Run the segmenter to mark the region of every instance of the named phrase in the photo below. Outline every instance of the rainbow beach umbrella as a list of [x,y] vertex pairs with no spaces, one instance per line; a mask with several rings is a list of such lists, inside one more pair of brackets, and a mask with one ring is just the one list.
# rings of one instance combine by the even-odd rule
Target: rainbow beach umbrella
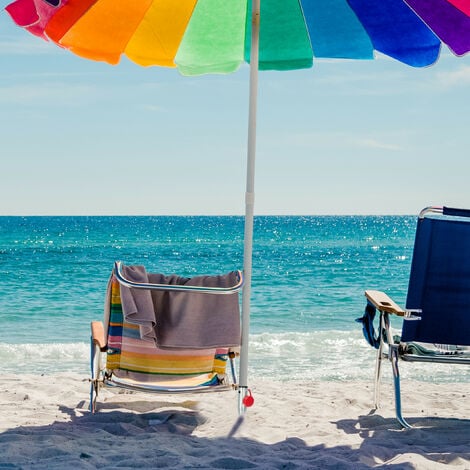
[[84,58],[116,64],[123,55],[142,66],[176,67],[182,75],[234,72],[245,62],[250,64],[249,122],[248,138],[244,261],[245,282],[242,304],[243,327],[240,372],[241,398],[247,389],[248,343],[251,287],[256,135],[257,84],[258,70],[288,70],[312,67],[315,58],[344,59],[373,59],[377,52],[414,67],[428,66],[438,59],[442,43],[459,57],[470,50],[470,0],[100,0],[16,0],[5,8],[17,24],[33,34],[55,43]]

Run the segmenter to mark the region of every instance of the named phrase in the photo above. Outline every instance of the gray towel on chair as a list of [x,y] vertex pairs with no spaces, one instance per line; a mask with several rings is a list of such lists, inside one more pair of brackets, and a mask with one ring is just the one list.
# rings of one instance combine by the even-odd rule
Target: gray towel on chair
[[[139,325],[141,338],[150,341],[156,341],[155,327],[156,323],[154,306],[152,300],[151,293],[149,290],[137,289],[133,289],[120,285],[120,292],[123,315],[126,322]],[[126,266],[122,265],[122,270],[124,277],[131,281],[139,283],[148,283],[149,279],[144,266]]]
[[[154,340],[159,348],[176,349],[201,349],[223,347],[235,347],[240,345],[240,318],[238,294],[206,294],[202,293],[131,289],[121,286],[121,300],[126,321],[140,325],[141,337],[150,340]],[[123,266],[123,275],[133,281],[160,284],[201,286],[210,287],[227,287],[235,285],[238,281],[237,272],[232,272],[224,275],[214,276],[202,276],[187,278],[174,275],[166,276],[162,274],[146,274],[144,266]]]

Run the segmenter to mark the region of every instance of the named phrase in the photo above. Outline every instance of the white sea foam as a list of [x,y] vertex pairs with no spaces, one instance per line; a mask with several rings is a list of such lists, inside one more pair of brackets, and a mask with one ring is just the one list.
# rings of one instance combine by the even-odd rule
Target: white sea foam
[[40,344],[18,344],[0,343],[0,370],[5,372],[44,373],[49,373],[67,371],[71,371],[81,373],[88,371],[88,367],[90,352],[90,346],[85,343],[62,343]]
[[[300,380],[323,381],[336,381],[363,380],[372,382],[374,373],[375,357],[375,350],[366,343],[360,332],[323,330],[325,331],[265,333],[250,335],[250,377],[264,377],[278,381]],[[0,343],[0,358],[1,370],[5,372],[48,373],[67,371],[76,372],[87,376],[89,373],[90,351],[89,345],[85,343],[17,344]],[[411,378],[417,380],[439,382],[470,382],[470,372],[467,367],[451,367],[434,364],[412,364],[408,363],[401,366],[401,374],[404,379]],[[386,381],[391,381],[391,366],[385,361],[383,368],[383,376]]]

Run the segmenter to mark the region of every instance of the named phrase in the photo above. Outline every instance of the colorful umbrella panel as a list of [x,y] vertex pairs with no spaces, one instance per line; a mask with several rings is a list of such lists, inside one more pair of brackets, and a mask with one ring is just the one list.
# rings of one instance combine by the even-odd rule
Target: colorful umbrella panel
[[[13,20],[31,33],[52,41],[82,57],[117,64],[123,54],[140,65],[176,66],[185,75],[234,72],[243,62],[249,62],[251,29],[251,0],[141,0],[134,2],[119,0],[17,0],[6,7]],[[442,42],[458,56],[470,51],[470,1],[464,0],[261,0],[260,17],[259,70],[287,70],[312,67],[314,58],[372,59],[377,51],[409,65],[418,67],[430,65],[438,59]]]

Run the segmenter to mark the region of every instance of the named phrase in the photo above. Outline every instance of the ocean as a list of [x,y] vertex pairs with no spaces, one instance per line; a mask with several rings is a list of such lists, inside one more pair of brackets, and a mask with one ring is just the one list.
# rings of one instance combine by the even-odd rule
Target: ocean
[[[69,370],[88,377],[90,321],[102,319],[106,285],[115,259],[128,264],[142,264],[150,271],[190,277],[205,274],[221,274],[243,267],[243,218],[235,216],[131,216],[0,217],[0,371],[48,374]],[[372,380],[375,352],[363,339],[360,325],[354,320],[362,315],[365,304],[364,289],[383,289],[398,303],[403,305],[405,301],[416,219],[410,216],[260,216],[255,218],[250,338],[250,375],[277,380]],[[430,378],[428,366],[413,365],[410,376],[419,380],[446,381],[470,381],[467,369],[434,367]],[[393,326],[399,331],[400,321]]]

